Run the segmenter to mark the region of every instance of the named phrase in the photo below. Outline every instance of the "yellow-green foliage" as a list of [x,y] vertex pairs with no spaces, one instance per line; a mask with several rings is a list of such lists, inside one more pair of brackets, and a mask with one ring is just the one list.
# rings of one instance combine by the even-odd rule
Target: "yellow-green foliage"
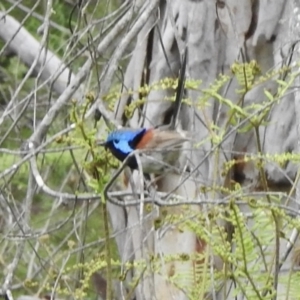
[[[138,260],[133,263],[122,264],[119,260],[112,259],[113,278],[123,280],[125,275],[129,270],[134,269],[137,275],[133,279],[130,288],[134,289],[140,278],[140,274],[146,274],[156,273],[161,275],[163,279],[186,291],[189,299],[199,299],[212,287],[218,290],[222,285],[222,281],[230,277],[236,283],[235,290],[236,295],[242,293],[249,299],[270,299],[274,296],[273,283],[272,259],[274,252],[266,247],[273,243],[277,233],[274,229],[274,221],[271,211],[279,218],[282,214],[290,229],[295,225],[300,226],[300,221],[291,223],[291,218],[284,214],[278,212],[278,208],[265,206],[265,198],[256,200],[255,208],[250,209],[253,216],[253,226],[247,225],[247,218],[233,201],[225,206],[215,207],[208,211],[196,214],[189,208],[182,210],[182,214],[162,217],[164,225],[178,226],[183,231],[188,230],[194,232],[201,241],[207,244],[206,250],[202,253],[187,254],[183,253],[152,256],[149,260]],[[89,279],[95,271],[103,272],[108,265],[104,255],[100,255],[81,266],[86,272],[80,288],[72,295],[78,299],[89,294]],[[290,285],[290,296],[295,295],[297,274],[289,274],[280,277],[280,282],[284,285]],[[202,262],[208,262],[212,254],[221,258],[223,265],[222,270],[215,270],[213,279],[211,275],[211,267]],[[228,222],[234,226],[233,239],[229,240],[223,226],[219,225],[222,220]],[[167,264],[177,264],[171,276],[162,272]],[[194,267],[189,271],[181,269],[180,264],[194,262]],[[185,285],[188,281],[194,282],[188,290]],[[66,268],[66,273],[75,269]]]
[[[182,207],[181,213],[168,213],[168,208],[163,208],[159,217],[154,220],[154,227],[156,231],[171,225],[180,232],[191,231],[206,245],[204,252],[190,254],[184,253],[149,256],[149,260],[139,260],[132,263],[127,263],[125,267],[125,274],[132,268],[138,273],[133,279],[131,289],[135,288],[140,279],[141,274],[159,273],[163,279],[173,284],[187,293],[190,299],[203,299],[206,294],[213,286],[215,290],[221,289],[223,281],[229,278],[233,280],[234,295],[244,294],[247,299],[272,299],[276,293],[274,286],[275,275],[274,270],[275,265],[274,260],[275,252],[274,247],[267,247],[274,244],[276,239],[289,238],[283,233],[294,228],[300,228],[300,221],[289,216],[281,207],[281,195],[268,195],[268,187],[261,184],[265,189],[265,193],[258,197],[244,194],[243,187],[238,183],[234,183],[228,187],[214,184],[199,187],[199,191],[206,193],[216,191],[224,195],[228,199],[228,204],[208,206],[200,213],[196,213],[187,205]],[[237,92],[241,94],[241,101],[234,103],[231,99],[227,99],[222,95],[221,91],[231,78],[222,75],[207,88],[201,89],[201,82],[187,79],[186,88],[200,91],[201,95],[197,103],[192,103],[191,99],[183,99],[187,105],[195,105],[199,110],[211,105],[211,98],[228,108],[227,112],[228,120],[226,126],[236,126],[240,133],[255,130],[260,126],[268,126],[266,119],[273,105],[279,102],[298,74],[288,74],[286,82],[275,78],[290,71],[287,67],[262,75],[259,67],[254,61],[247,64],[241,64],[235,63],[232,70],[240,86]],[[288,162],[299,163],[299,154],[287,153],[270,154],[257,151],[259,154],[249,154],[243,157],[243,163],[254,162],[260,172],[266,162],[271,162],[283,166]],[[171,79],[165,79],[151,86],[143,86],[137,91],[125,91],[132,95],[136,93],[143,96],[138,100],[133,102],[126,108],[125,115],[130,118],[134,110],[144,104],[147,96],[152,89],[158,89],[175,91],[178,81]],[[275,80],[280,84],[277,92],[274,96],[265,90],[266,101],[243,105],[243,96],[246,92],[269,80]],[[298,273],[291,272],[287,275],[279,276],[279,283],[289,287],[289,298],[296,295]],[[218,127],[216,123],[210,125],[212,145],[218,145],[223,139],[227,129]],[[220,257],[222,264],[221,269],[215,269],[212,276],[212,268],[209,263],[212,257]],[[227,161],[223,167],[222,175],[226,176],[238,161],[232,159]],[[163,271],[165,264],[175,264],[173,274],[167,274]],[[180,264],[193,263],[194,267],[189,271],[182,271]],[[114,102],[122,95],[116,92],[105,99]],[[114,267],[120,268],[125,266],[118,260],[111,260]],[[233,230],[230,235],[224,227],[225,223],[231,224]],[[240,207],[241,203],[248,206],[248,213],[244,214]],[[102,258],[99,262],[99,269],[106,267],[106,263]],[[186,281],[191,281],[194,283],[186,289]],[[169,97],[161,100],[174,101],[174,97]],[[229,291],[229,287],[224,293],[224,300]],[[151,211],[152,206],[148,205],[146,211]],[[124,279],[124,273],[119,275],[119,279]],[[240,125],[245,120],[244,125]]]
[[[136,274],[128,288],[130,293],[135,289],[141,278],[141,274],[148,275],[155,273],[160,274],[162,278],[187,293],[189,299],[204,299],[207,292],[213,288],[219,291],[225,279],[231,278],[234,282],[234,295],[244,294],[247,299],[273,299],[275,292],[273,284],[275,279],[274,270],[274,248],[268,248],[276,239],[285,238],[284,232],[293,228],[300,228],[300,221],[289,216],[280,208],[281,196],[265,194],[255,198],[245,194],[242,186],[238,182],[228,186],[220,186],[213,184],[199,187],[199,191],[203,193],[217,192],[223,194],[228,199],[228,204],[209,206],[198,214],[188,205],[182,206],[181,214],[169,212],[167,208],[162,208],[160,216],[154,220],[154,227],[156,231],[171,225],[176,227],[179,232],[189,231],[194,233],[204,246],[204,252],[191,254],[183,253],[158,255],[153,255],[141,260],[137,260],[132,263],[123,263],[116,257],[107,256],[106,250],[99,256],[93,258],[81,266],[86,271],[80,286],[72,296],[79,299],[89,295],[90,284],[89,279],[95,271],[105,272],[106,268],[111,267],[111,275],[113,279],[124,280],[128,272],[134,268]],[[260,126],[269,126],[265,120],[272,106],[277,103],[287,90],[287,86],[280,82],[280,87],[276,95],[271,95],[266,91],[267,100],[262,103],[251,104],[244,106],[223,97],[220,91],[231,78],[222,75],[207,88],[201,90],[201,82],[192,80],[186,81],[186,87],[202,92],[198,102],[194,104],[190,99],[183,99],[187,105],[195,105],[200,109],[211,104],[211,98],[228,107],[228,121],[226,126],[237,126],[240,132],[254,130]],[[254,61],[248,64],[240,65],[236,63],[233,67],[234,73],[241,87],[239,91],[242,95],[248,90],[265,81],[270,80],[281,72],[274,72],[258,78],[259,68]],[[288,162],[299,163],[299,155],[290,153],[273,154],[259,153],[246,155],[243,159],[243,163],[254,162],[260,171],[266,162],[273,162],[283,166]],[[141,87],[139,91],[130,91],[125,92],[131,94],[137,93],[145,97],[131,103],[126,109],[125,114],[129,118],[137,107],[144,104],[146,97],[152,89],[170,89],[175,91],[178,81],[171,79],[165,79],[150,86]],[[72,117],[78,126],[73,136],[73,140],[93,151],[93,139],[94,129],[88,127],[81,121],[81,114],[87,111],[83,108],[77,112],[73,110]],[[218,145],[224,137],[227,128],[220,128],[215,124],[211,124],[211,140],[214,145]],[[279,282],[290,287],[289,292],[291,296],[296,294],[295,282],[298,274],[288,274],[279,278]],[[100,193],[103,186],[109,179],[109,175],[100,182],[91,178],[90,185]],[[223,165],[222,175],[226,176],[237,162],[232,159]],[[106,97],[107,103],[114,103],[122,95],[115,91]],[[212,257],[219,258],[221,262],[221,268],[214,270],[212,275]],[[103,166],[106,160],[112,161],[112,157],[106,157],[97,169],[100,173],[113,166]],[[163,272],[165,264],[170,265],[175,264],[172,274]],[[240,207],[240,202],[249,206],[248,215],[244,214]],[[230,224],[233,229],[230,235],[224,228],[225,223]],[[189,270],[181,268],[187,262],[194,266]],[[242,120],[247,120],[246,125],[238,127]],[[174,101],[174,97],[163,99],[167,101]],[[187,289],[186,282],[194,282]],[[146,211],[151,211],[152,206],[148,205]],[[229,288],[224,292],[224,297],[229,292]],[[242,79],[242,74],[246,74],[247,78]],[[251,214],[251,223],[249,218]]]
[[[116,280],[124,281],[128,272],[134,269],[135,275],[128,287],[129,294],[135,289],[142,275],[159,274],[167,281],[185,291],[191,300],[204,299],[207,292],[213,288],[218,291],[225,280],[231,278],[234,282],[233,288],[235,295],[244,294],[246,299],[273,299],[275,292],[273,287],[274,279],[274,249],[267,249],[278,237],[288,239],[284,232],[295,227],[300,230],[300,220],[289,217],[280,206],[280,195],[269,195],[263,178],[261,179],[265,194],[258,197],[246,195],[241,184],[234,182],[228,186],[220,186],[213,182],[199,185],[198,191],[204,194],[215,192],[223,195],[229,202],[221,205],[208,205],[200,212],[196,212],[188,205],[182,206],[179,213],[174,213],[166,208],[161,208],[159,217],[154,220],[154,227],[156,231],[171,225],[179,232],[191,231],[204,245],[203,252],[190,254],[184,253],[157,255],[150,254],[147,258],[130,262],[122,262],[111,239],[103,190],[105,186],[111,179],[112,171],[120,165],[109,153],[97,147],[95,139],[97,127],[89,121],[85,121],[84,117],[95,97],[91,91],[86,97],[86,102],[79,108],[74,100],[66,121],[76,122],[76,129],[71,133],[59,138],[45,149],[72,146],[81,146],[79,150],[40,153],[37,158],[38,167],[50,187],[57,189],[69,171],[74,171],[75,179],[71,179],[64,192],[79,194],[89,189],[101,196],[101,203],[88,215],[94,203],[69,203],[65,207],[61,205],[51,217],[52,232],[40,234],[26,242],[25,251],[31,253],[36,246],[42,270],[38,278],[26,279],[28,262],[24,259],[17,268],[16,281],[23,284],[27,292],[51,292],[57,280],[57,295],[70,295],[72,299],[91,298],[94,293],[91,283],[92,274],[97,271]],[[212,122],[208,124],[210,135],[208,139],[217,150],[229,128],[235,127],[241,133],[256,130],[260,126],[268,126],[267,117],[273,105],[278,103],[299,74],[290,72],[284,80],[276,78],[290,71],[287,67],[262,75],[257,62],[243,63],[234,63],[231,76],[220,75],[210,86],[204,88],[201,81],[190,79],[186,81],[186,89],[199,92],[199,99],[193,101],[187,98],[182,101],[187,105],[202,110],[216,102],[227,108],[227,121],[224,127]],[[149,86],[145,85],[137,91],[128,91],[121,93],[116,85],[104,99],[107,106],[111,111],[120,97],[126,95],[140,95],[125,110],[125,116],[130,119],[135,109],[143,106],[151,90],[169,90],[174,94],[179,81],[170,78],[166,78]],[[0,182],[6,195],[15,201],[16,206],[20,206],[25,196],[28,182],[29,166],[24,162],[10,183],[6,176]],[[280,153],[271,155],[257,150],[258,154],[250,154],[243,157],[243,163],[254,162],[259,172],[267,161],[283,166],[288,162],[299,163],[299,155],[292,153]],[[54,200],[41,192],[34,199],[32,216],[30,224],[32,230],[40,230],[47,220]],[[269,80],[276,80],[280,86],[274,96],[265,90],[266,101],[245,105],[242,100],[246,92]],[[289,286],[290,296],[298,297],[299,272],[292,272],[279,278],[281,283]],[[222,92],[233,76],[239,84],[238,92],[240,99],[237,103],[223,96]],[[1,153],[0,173],[11,167],[22,158],[16,155]],[[10,78],[21,80],[24,66],[14,59],[8,69]],[[55,20],[65,26],[68,22],[62,5],[59,1],[55,3],[53,14]],[[65,36],[50,33],[49,39],[50,49],[60,52],[61,43]],[[226,177],[238,161],[230,159],[222,166],[221,175]],[[5,268],[7,262],[13,259],[15,251],[7,251],[0,259],[1,267]],[[8,139],[2,147],[18,150],[20,145]],[[48,134],[55,133],[63,128],[63,122],[56,122]],[[222,263],[220,269],[213,269],[212,257],[219,257]],[[174,272],[169,274],[164,273],[164,264],[175,264]],[[80,252],[80,247],[100,239],[100,243]],[[25,25],[33,32],[37,29],[38,23],[34,20]],[[20,132],[24,140],[32,133],[23,128]],[[193,265],[189,271],[182,271],[181,265],[187,263]],[[233,227],[233,231],[230,235],[224,227],[225,222]],[[249,206],[248,215],[241,210],[241,203]],[[73,234],[67,235],[81,220],[81,225]],[[160,100],[165,101],[174,101],[175,95]],[[1,134],[5,133],[9,124],[3,124]],[[145,211],[150,213],[154,206],[147,205]],[[80,177],[82,172],[87,173],[82,184]],[[24,95],[30,90],[30,84],[25,87]],[[193,282],[187,290],[186,285],[187,280]],[[200,147],[206,141],[200,141],[196,147]],[[12,233],[20,233],[16,227]],[[106,126],[102,121],[97,126]],[[13,242],[9,249],[15,249]],[[60,246],[59,252],[53,251]],[[251,226],[248,216],[251,214]],[[82,18],[80,25],[85,24]],[[218,156],[218,151],[213,155]]]

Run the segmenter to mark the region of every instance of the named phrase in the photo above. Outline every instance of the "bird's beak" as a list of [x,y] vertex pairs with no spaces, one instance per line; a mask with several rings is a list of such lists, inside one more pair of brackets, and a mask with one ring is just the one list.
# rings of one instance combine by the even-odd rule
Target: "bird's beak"
[[106,145],[106,141],[98,141],[97,139],[96,144],[97,146],[101,146],[105,147]]
[[99,146],[106,148],[104,149],[107,150],[108,146],[107,148],[107,144],[106,141],[102,141],[98,140],[100,141],[96,141],[96,145]]

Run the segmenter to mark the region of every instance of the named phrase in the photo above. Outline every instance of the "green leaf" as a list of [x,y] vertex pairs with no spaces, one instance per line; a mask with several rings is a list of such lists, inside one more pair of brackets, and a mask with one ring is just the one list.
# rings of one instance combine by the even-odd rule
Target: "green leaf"
[[264,89],[264,93],[269,100],[272,101],[274,100],[274,96],[266,89]]

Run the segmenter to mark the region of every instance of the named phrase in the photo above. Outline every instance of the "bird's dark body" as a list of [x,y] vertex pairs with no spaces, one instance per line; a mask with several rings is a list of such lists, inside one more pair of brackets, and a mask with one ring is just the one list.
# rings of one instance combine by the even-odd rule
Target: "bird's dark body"
[[[113,155],[119,160],[123,162],[134,150],[145,150],[148,158],[146,160],[145,156],[141,156],[141,162],[144,172],[157,173],[164,169],[162,166],[162,161],[165,164],[172,164],[179,156],[172,154],[172,150],[177,149],[179,145],[181,146],[184,141],[188,140],[185,136],[175,131],[166,131],[152,128],[148,129],[144,128],[137,129],[126,128],[117,130],[109,134],[105,143],[104,144],[106,148],[110,150]],[[132,169],[137,169],[138,167],[137,161],[135,155],[131,155],[127,161],[127,165]],[[162,150],[158,155],[154,150]]]

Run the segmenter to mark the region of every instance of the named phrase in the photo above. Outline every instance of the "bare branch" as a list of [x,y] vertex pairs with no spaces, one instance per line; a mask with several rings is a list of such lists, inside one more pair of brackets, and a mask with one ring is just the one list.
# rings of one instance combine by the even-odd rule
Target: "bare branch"
[[[69,76],[72,82],[75,76],[72,73],[61,60],[51,51],[47,49],[41,49],[41,43],[34,38],[19,22],[12,17],[0,11],[0,39],[7,43],[8,48],[19,56],[23,63],[30,68],[37,59],[34,69],[35,74],[41,73],[41,78],[43,82],[47,82],[48,86],[53,86],[54,91],[59,95],[63,93],[67,86],[69,81]],[[74,95],[78,100],[83,96],[80,92],[76,93],[74,90]]]

